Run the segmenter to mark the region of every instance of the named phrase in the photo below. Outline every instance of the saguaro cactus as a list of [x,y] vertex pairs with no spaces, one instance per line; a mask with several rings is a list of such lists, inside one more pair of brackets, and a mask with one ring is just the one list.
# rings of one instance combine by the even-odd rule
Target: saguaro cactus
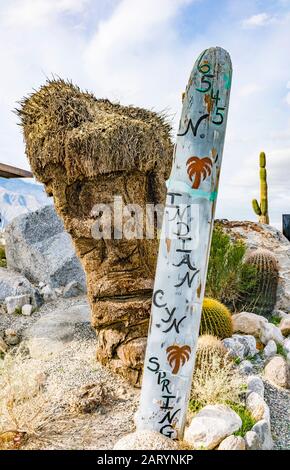
[[263,224],[269,224],[268,203],[268,192],[267,179],[266,160],[266,156],[264,152],[261,152],[259,157],[260,171],[260,205],[256,199],[253,199],[252,204],[254,211],[259,217],[259,222]]

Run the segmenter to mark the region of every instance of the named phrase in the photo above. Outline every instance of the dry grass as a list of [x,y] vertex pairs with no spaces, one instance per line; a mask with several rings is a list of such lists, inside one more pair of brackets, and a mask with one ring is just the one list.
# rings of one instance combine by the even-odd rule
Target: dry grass
[[213,354],[210,366],[207,362],[203,362],[195,372],[193,378],[190,405],[190,409],[193,411],[210,404],[240,403],[244,387],[243,379],[231,361],[226,361],[218,354]]
[[66,418],[64,414],[60,416],[45,392],[45,375],[41,372],[39,361],[26,361],[19,349],[15,354],[9,353],[5,355],[4,359],[0,361],[0,449],[16,449],[21,447],[29,441],[37,441],[40,447],[45,446],[53,442],[57,449],[57,436],[60,436],[62,424]]

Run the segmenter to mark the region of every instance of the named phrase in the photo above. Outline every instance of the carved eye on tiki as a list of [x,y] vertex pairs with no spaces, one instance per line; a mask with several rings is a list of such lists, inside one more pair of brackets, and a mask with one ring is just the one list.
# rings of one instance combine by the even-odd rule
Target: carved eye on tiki
[[208,157],[201,158],[194,156],[187,159],[187,172],[191,181],[194,179],[192,186],[193,189],[198,189],[202,180],[206,179],[211,174],[212,168],[212,160]]
[[166,350],[167,355],[167,359],[171,368],[172,368],[172,372],[173,374],[177,374],[180,368],[181,367],[189,360],[191,349],[188,345],[185,345],[181,347],[177,345],[169,346]]

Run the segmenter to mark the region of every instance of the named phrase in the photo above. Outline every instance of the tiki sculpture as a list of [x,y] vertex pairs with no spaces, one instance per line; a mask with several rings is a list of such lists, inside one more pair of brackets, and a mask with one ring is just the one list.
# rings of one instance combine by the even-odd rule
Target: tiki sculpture
[[263,224],[269,224],[268,201],[268,190],[267,179],[266,160],[266,156],[264,152],[261,152],[259,157],[260,173],[260,205],[256,199],[252,199],[252,206],[255,214],[259,216],[259,222]]
[[183,434],[194,365],[196,348],[206,279],[208,261],[226,126],[232,72],[230,58],[227,52],[220,48],[211,48],[204,51],[198,59],[191,74],[183,101],[183,106],[171,174],[167,184],[168,188],[154,287],[151,319],[145,359],[140,406],[136,419],[137,428],[154,430],[172,438],[182,438]]
[[[106,233],[116,231],[106,209],[112,208],[113,217],[122,217],[120,204],[114,207],[116,195],[124,205],[137,204],[145,210],[146,203],[157,204],[163,203],[165,183],[171,163],[173,148],[170,137],[170,128],[163,117],[147,110],[113,104],[107,100],[98,100],[91,94],[82,92],[71,84],[57,79],[48,83],[23,101],[18,111],[23,128],[27,155],[33,172],[37,179],[45,185],[47,193],[53,196],[56,209],[73,241],[86,273],[89,299],[92,313],[92,322],[97,331],[97,359],[125,377],[135,385],[139,385],[143,365],[158,245],[156,231],[151,239],[139,238],[125,239],[118,231],[110,238],[96,238],[93,232],[97,219],[101,218],[98,227]],[[94,205],[104,203],[104,214],[94,212]],[[140,222],[139,233],[145,230]]]

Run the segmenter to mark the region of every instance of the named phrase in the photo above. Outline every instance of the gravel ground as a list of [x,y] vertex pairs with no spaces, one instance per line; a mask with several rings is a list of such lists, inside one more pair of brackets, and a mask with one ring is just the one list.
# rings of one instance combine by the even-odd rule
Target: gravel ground
[[290,391],[279,389],[264,380],[265,390],[265,399],[268,404],[270,408],[271,421],[271,425],[272,435],[274,443],[274,449],[279,450],[290,450]]
[[[15,371],[15,375],[27,374],[32,375],[36,373],[41,379],[43,394],[45,401],[43,405],[38,403],[38,398],[31,397],[31,408],[26,416],[33,416],[39,407],[43,407],[45,424],[39,438],[30,438],[21,448],[26,450],[33,449],[112,449],[116,441],[124,435],[134,430],[133,417],[138,405],[139,392],[118,376],[99,364],[95,359],[96,337],[95,332],[88,323],[75,324],[73,338],[65,344],[63,350],[45,358],[32,358],[24,346],[26,341],[22,340],[20,350],[26,351]],[[82,296],[77,298],[65,299],[59,298],[55,301],[43,305],[40,310],[29,317],[28,316],[0,314],[0,332],[11,327],[21,334],[41,318],[47,314],[60,309],[68,310],[72,307],[86,304],[86,298]],[[81,387],[104,384],[107,395],[104,399],[104,404],[97,406],[94,412],[90,413],[75,412],[73,406],[78,404]]]

